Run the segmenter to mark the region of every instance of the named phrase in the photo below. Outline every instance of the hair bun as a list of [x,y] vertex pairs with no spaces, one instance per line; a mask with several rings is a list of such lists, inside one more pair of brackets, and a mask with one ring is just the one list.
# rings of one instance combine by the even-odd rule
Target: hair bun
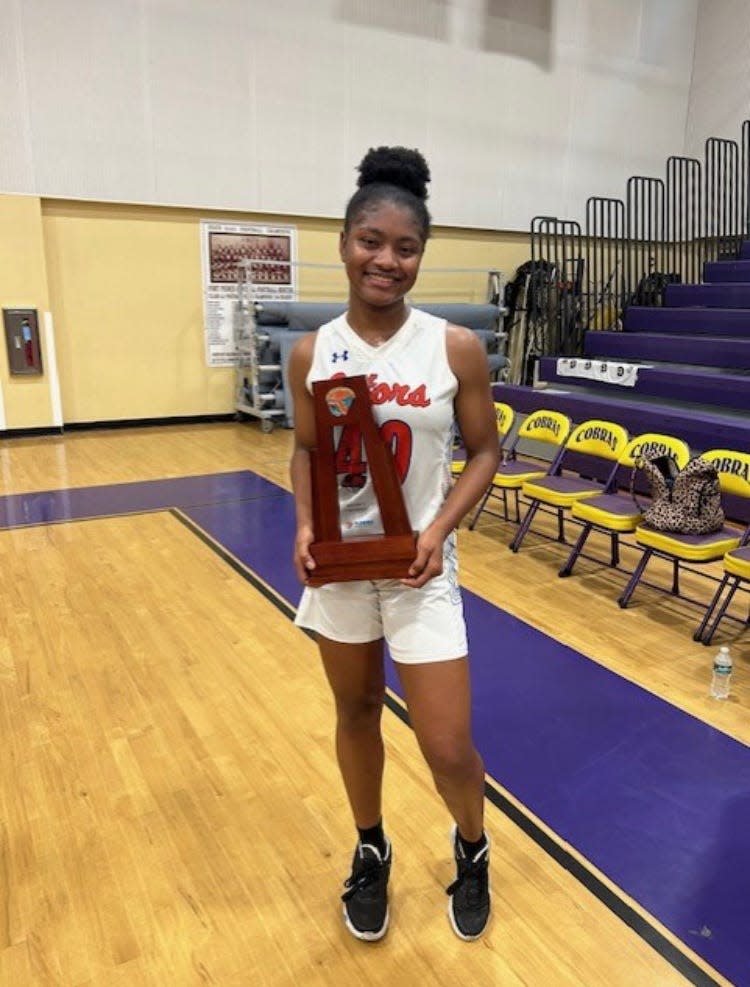
[[389,184],[406,189],[423,201],[428,197],[427,186],[430,180],[430,172],[426,160],[418,150],[398,146],[394,147],[381,146],[369,150],[358,167],[360,175],[358,181],[358,188],[374,183]]

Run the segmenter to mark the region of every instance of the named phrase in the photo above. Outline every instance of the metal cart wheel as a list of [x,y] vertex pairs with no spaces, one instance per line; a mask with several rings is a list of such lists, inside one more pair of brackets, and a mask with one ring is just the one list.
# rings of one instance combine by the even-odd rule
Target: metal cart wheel
[[269,418],[261,418],[261,431],[264,433],[271,433],[274,428],[274,424],[273,419]]

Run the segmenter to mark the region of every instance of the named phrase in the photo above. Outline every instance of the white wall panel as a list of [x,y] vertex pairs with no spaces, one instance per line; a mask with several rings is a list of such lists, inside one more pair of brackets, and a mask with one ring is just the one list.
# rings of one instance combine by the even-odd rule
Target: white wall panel
[[153,198],[152,147],[145,126],[145,93],[147,81],[141,60],[142,40],[139,0],[78,0],[74,3],[59,3],[52,0],[25,0],[20,6],[25,55],[28,102],[28,116],[36,186],[28,191],[66,196],[107,197],[117,188],[120,199]]
[[394,142],[422,148],[435,177],[430,206],[438,223],[526,230],[533,215],[543,213],[579,217],[588,194],[624,194],[624,180],[632,173],[662,173],[667,155],[682,152],[698,0],[233,0],[0,0],[0,191],[339,217],[354,186],[356,164],[369,146]]
[[696,12],[696,4],[678,0],[625,4],[615,0],[585,5],[581,21],[584,49],[577,48],[575,38],[569,35],[563,52],[580,66],[574,97],[575,108],[571,129],[568,179],[566,183],[566,209],[574,212],[576,203],[591,195],[624,198],[628,178],[634,175],[664,177],[668,156],[683,153],[687,101],[691,78]]
[[251,55],[257,95],[257,117],[255,154],[258,170],[258,207],[270,211],[341,215],[342,202],[334,199],[336,192],[354,183],[353,163],[348,152],[353,92],[349,82],[354,71],[355,53],[347,46],[337,53],[335,59],[326,58],[326,71],[321,71],[321,54],[326,52],[325,25],[309,24],[304,31],[296,29],[286,36],[270,31],[257,36]]
[[161,201],[212,205],[255,200],[258,194],[258,177],[255,157],[255,83],[248,48],[242,42],[249,38],[250,26],[247,5],[236,3],[191,3],[183,2],[145,4],[147,85],[150,108],[156,198]]
[[29,130],[28,95],[26,89],[26,77],[25,56],[20,11],[21,0],[6,0],[0,3],[0,190],[17,191],[31,191],[35,186],[33,159]]
[[750,4],[745,0],[701,0],[698,11],[693,78],[690,93],[686,140],[686,153],[703,160],[705,139],[709,137],[719,137],[740,140],[743,120],[750,118]]

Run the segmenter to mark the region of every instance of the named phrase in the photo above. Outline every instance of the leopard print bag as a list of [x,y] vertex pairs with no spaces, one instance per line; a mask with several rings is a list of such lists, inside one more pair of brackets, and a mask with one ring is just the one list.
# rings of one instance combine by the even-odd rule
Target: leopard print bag
[[[679,470],[673,456],[645,456],[637,459],[631,475],[630,491],[632,497],[643,514],[644,521],[654,530],[694,535],[703,535],[720,531],[724,524],[725,516],[722,507],[718,473],[714,464],[700,457],[692,458],[683,469]],[[635,496],[635,481],[639,470],[645,474],[649,484],[651,495],[651,504],[644,509]]]

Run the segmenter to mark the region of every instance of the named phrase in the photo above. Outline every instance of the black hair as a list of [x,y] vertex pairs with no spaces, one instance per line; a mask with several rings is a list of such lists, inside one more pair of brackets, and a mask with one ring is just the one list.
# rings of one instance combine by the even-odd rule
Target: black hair
[[425,203],[428,196],[427,186],[430,180],[430,172],[426,160],[418,150],[399,147],[381,147],[369,149],[359,165],[358,191],[354,193],[346,208],[343,231],[347,232],[351,224],[363,211],[385,201],[410,209],[419,227],[423,242],[430,237],[431,218]]

